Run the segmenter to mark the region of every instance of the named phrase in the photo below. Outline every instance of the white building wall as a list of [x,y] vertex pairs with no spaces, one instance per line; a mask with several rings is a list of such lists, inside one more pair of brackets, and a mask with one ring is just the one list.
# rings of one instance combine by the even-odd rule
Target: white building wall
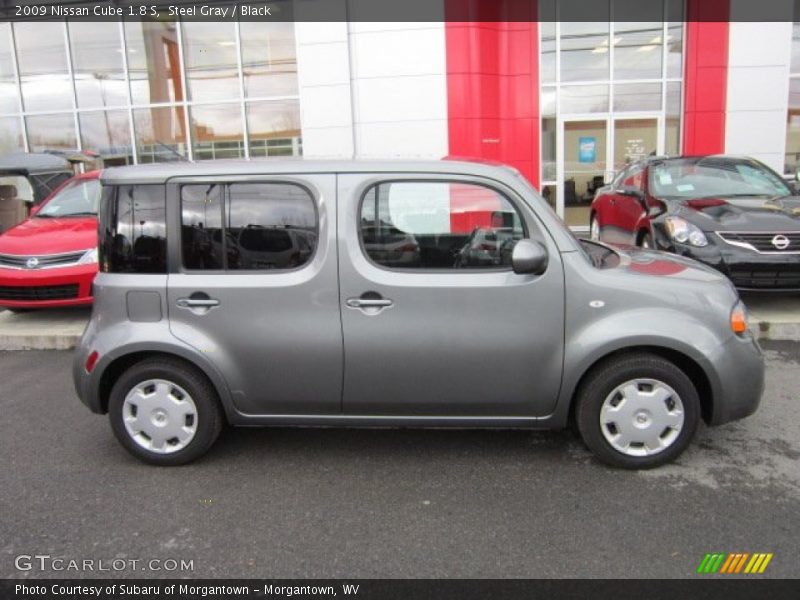
[[356,151],[360,157],[380,157],[441,158],[448,154],[446,56],[444,23],[349,23],[355,125]]
[[304,156],[315,158],[341,158],[352,157],[354,152],[353,120],[349,58],[348,28],[345,22],[296,22],[295,29],[301,123]]
[[321,23],[297,22],[296,29],[299,92],[304,156],[320,158],[440,158],[448,154],[445,35],[443,23]]
[[[729,26],[729,53],[725,152],[731,154],[747,155],[759,159],[781,174],[784,168],[788,98],[789,67],[791,54],[792,22],[740,22],[732,21]],[[737,3],[752,0],[731,0],[732,18],[735,18]],[[786,0],[787,14],[791,16],[791,0]]]

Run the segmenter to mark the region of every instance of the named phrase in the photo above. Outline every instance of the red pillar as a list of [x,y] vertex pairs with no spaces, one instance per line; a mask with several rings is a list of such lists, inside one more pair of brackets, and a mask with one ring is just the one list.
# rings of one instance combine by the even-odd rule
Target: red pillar
[[728,20],[730,13],[730,0],[688,0],[687,7],[684,91],[683,153],[689,155],[722,153],[725,149],[725,131],[728,53]]
[[[461,2],[447,2],[448,17],[467,15],[489,19],[484,21],[449,21],[445,24],[447,67],[449,154],[454,157],[482,158],[508,164],[520,170],[536,187],[539,183],[539,129],[538,25],[536,19],[536,0],[523,3],[513,0],[496,0],[491,4],[477,2],[467,9]],[[505,21],[494,20],[513,13],[516,20],[520,18],[521,9],[526,20]]]

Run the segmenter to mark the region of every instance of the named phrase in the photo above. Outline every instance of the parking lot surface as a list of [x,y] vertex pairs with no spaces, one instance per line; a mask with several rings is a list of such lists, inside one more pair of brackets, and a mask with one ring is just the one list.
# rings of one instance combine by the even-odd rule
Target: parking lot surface
[[760,410],[750,419],[713,429],[701,428],[696,441],[678,463],[649,472],[624,472],[599,465],[571,432],[251,429],[227,430],[204,460],[182,468],[155,468],[138,463],[117,444],[104,417],[90,414],[74,396],[69,372],[71,353],[54,351],[0,352],[0,515],[0,577],[105,577],[116,573],[16,569],[16,556],[45,554],[70,560],[168,559],[193,561],[192,572],[168,573],[126,568],[116,575],[132,577],[697,577],[695,570],[707,552],[767,552],[775,554],[763,577],[800,577],[800,423],[797,391],[800,387],[800,343],[770,342],[764,344],[768,361],[768,387]]

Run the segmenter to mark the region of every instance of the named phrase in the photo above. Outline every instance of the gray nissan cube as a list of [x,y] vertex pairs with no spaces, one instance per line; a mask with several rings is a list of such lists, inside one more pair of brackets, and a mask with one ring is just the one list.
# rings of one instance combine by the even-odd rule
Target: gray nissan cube
[[746,310],[729,281],[715,270],[679,256],[576,239],[525,179],[510,167],[465,161],[343,162],[291,161],[224,161],[111,168],[105,171],[99,221],[99,273],[94,283],[94,311],[75,355],[73,377],[79,397],[93,413],[109,414],[112,430],[122,445],[137,458],[158,465],[178,465],[198,458],[210,448],[224,426],[462,427],[554,429],[574,423],[588,447],[605,463],[622,468],[650,468],[673,460],[689,445],[701,419],[711,426],[748,416],[757,409],[764,386],[763,355],[748,329]]

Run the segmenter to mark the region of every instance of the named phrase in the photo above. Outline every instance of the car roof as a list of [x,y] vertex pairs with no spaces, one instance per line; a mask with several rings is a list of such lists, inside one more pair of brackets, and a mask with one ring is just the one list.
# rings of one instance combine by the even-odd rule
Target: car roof
[[71,165],[65,158],[48,153],[30,153],[16,152],[0,157],[0,172],[23,174],[25,175],[38,173],[68,171],[72,171]]
[[669,162],[682,160],[697,161],[708,159],[720,160],[743,161],[754,161],[754,158],[743,155],[721,154],[710,154],[706,155],[689,155],[667,156],[649,156],[641,160],[647,164],[654,163]]
[[453,160],[326,160],[292,159],[267,159],[247,160],[240,159],[193,162],[172,162],[109,168],[102,171],[101,180],[105,184],[162,183],[177,177],[190,177],[288,174],[337,173],[437,173],[483,176],[496,179],[499,174],[513,175],[518,172],[509,166],[463,159]]

